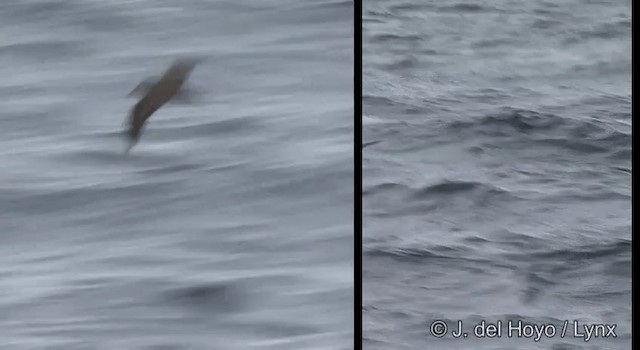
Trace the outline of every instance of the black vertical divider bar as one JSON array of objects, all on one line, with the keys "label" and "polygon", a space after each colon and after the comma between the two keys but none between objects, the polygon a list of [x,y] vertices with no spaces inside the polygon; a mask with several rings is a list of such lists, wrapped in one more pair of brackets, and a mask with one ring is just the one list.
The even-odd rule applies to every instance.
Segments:
[{"label": "black vertical divider bar", "polygon": [[361,0],[354,0],[354,115],[354,214],[354,294],[354,349],[362,349],[362,4]]},{"label": "black vertical divider bar", "polygon": [[[635,174],[633,171],[635,143],[637,138],[635,137],[637,128],[636,127],[636,123],[633,122],[633,97],[631,100],[631,113],[632,133],[631,137],[632,141],[631,174],[632,174],[631,184],[632,200],[631,206],[632,214],[631,227],[632,225],[632,243],[634,239],[634,217],[633,213],[635,212],[633,209],[636,196],[634,196],[634,188],[636,188]],[[636,275],[638,269],[633,269],[634,252],[633,251],[633,244],[631,245],[632,253],[632,265],[631,269],[632,275],[632,294],[631,307],[632,319],[631,323],[633,326],[633,322],[635,310],[633,301],[637,288],[634,288],[635,282],[637,280]],[[632,64],[631,71],[632,77],[631,96],[633,96],[635,78],[633,66],[633,35],[635,23],[632,19],[631,47],[632,56],[631,59]],[[632,2],[632,18],[633,18],[636,11],[634,10],[639,6],[633,6]],[[633,344],[633,337],[630,342]]]}]

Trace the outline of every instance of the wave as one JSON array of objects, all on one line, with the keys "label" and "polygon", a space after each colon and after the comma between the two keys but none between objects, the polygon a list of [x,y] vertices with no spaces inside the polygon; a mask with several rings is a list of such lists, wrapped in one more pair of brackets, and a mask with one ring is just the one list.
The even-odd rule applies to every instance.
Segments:
[{"label": "wave", "polygon": [[483,196],[501,196],[510,192],[491,185],[479,182],[467,181],[444,180],[437,183],[419,188],[413,188],[399,183],[389,182],[378,184],[367,188],[363,190],[363,197],[373,196],[383,194],[390,192],[403,193],[408,200],[418,201],[458,195],[465,195],[473,194]]},{"label": "wave", "polygon": [[488,259],[478,257],[473,255],[470,247],[436,246],[431,247],[417,246],[377,246],[375,247],[364,247],[363,252],[364,258],[371,259],[387,258],[402,263],[417,264],[422,264],[426,261],[454,263],[457,262],[464,264],[458,268],[471,268],[477,272],[483,271],[482,265],[492,269],[496,263]]},{"label": "wave", "polygon": [[16,55],[15,59],[27,59],[40,60],[43,55],[46,55],[49,60],[74,58],[78,56],[83,56],[93,52],[80,40],[75,41],[69,40],[55,40],[49,38],[30,42],[24,42],[5,45],[0,45],[0,55]]},{"label": "wave", "polygon": [[425,36],[414,34],[391,34],[383,33],[381,34],[376,34],[370,37],[374,43],[381,43],[400,42],[410,44],[415,44],[421,42],[425,39]]},{"label": "wave", "polygon": [[560,259],[567,262],[581,261],[616,256],[631,252],[631,240],[625,240],[621,239],[608,243],[602,243],[580,246],[572,248],[566,248],[543,251],[541,251],[530,254],[530,258],[537,259]]},{"label": "wave", "polygon": [[164,196],[165,198],[168,190],[180,185],[180,181],[155,181],[151,183],[125,184],[110,184],[90,185],[69,189],[49,191],[38,190],[24,191],[17,191],[12,198],[6,198],[11,205],[9,209],[13,214],[22,213],[26,215],[49,214],[71,210],[82,210],[86,213],[89,208],[100,207],[107,207],[116,203],[129,203],[137,201],[142,197],[146,198]]},{"label": "wave", "polygon": [[462,257],[457,254],[447,254],[443,252],[438,252],[432,249],[417,247],[378,247],[374,248],[365,248],[364,254],[369,257],[389,257],[401,259],[410,258],[412,261],[414,258],[425,259],[458,259]]},{"label": "wave", "polygon": [[[365,112],[369,110],[373,110],[378,113],[388,109],[394,114],[400,113],[408,115],[423,115],[428,113],[431,109],[427,106],[416,103],[411,103],[404,101],[399,101],[394,98],[386,96],[378,96],[364,93],[362,97],[362,102],[365,109]],[[396,121],[396,123],[404,123],[401,121]]]},{"label": "wave", "polygon": [[377,144],[383,141],[379,140],[373,140],[375,141],[363,142],[362,145],[361,145],[363,149]]},{"label": "wave", "polygon": [[455,121],[448,126],[453,131],[472,130],[472,131],[488,135],[499,136],[509,132],[526,133],[530,133],[536,131],[547,131],[567,124],[567,120],[556,115],[552,114],[539,113],[534,111],[519,109],[513,109],[499,113],[487,115],[481,117],[470,121]]},{"label": "wave", "polygon": [[508,193],[509,192],[490,185],[478,182],[468,181],[454,181],[448,180],[429,186],[417,191],[412,195],[413,199],[419,200],[429,198],[435,196],[443,196],[463,194],[467,194],[471,192],[480,193],[486,195],[499,195]]},{"label": "wave", "polygon": [[602,39],[609,40],[619,38],[629,38],[631,35],[631,28],[632,24],[630,19],[626,19],[624,20],[620,20],[616,22],[611,23],[607,23],[601,24],[597,26],[589,28],[589,30],[585,30],[578,33],[579,37],[583,40],[598,39]]},{"label": "wave", "polygon": [[259,120],[251,117],[237,118],[199,123],[187,126],[183,125],[169,126],[155,126],[149,129],[149,134],[153,134],[153,136],[161,138],[170,137],[188,138],[217,137],[250,132],[258,132],[261,127]]},{"label": "wave", "polygon": [[452,211],[459,213],[474,213],[478,215],[486,210],[493,210],[497,207],[503,207],[508,203],[522,200],[509,191],[484,183],[468,181],[443,180],[433,184],[416,188],[401,184],[389,182],[366,187],[363,191],[363,199],[366,204],[364,215],[371,217],[381,218],[422,217],[431,213],[437,213]]},{"label": "wave", "polygon": [[454,134],[463,134],[469,136],[475,135],[488,136],[494,138],[510,138],[517,142],[532,143],[542,146],[549,146],[570,151],[587,154],[594,153],[613,153],[631,149],[631,134],[614,128],[602,121],[594,119],[584,119],[565,118],[554,114],[537,112],[529,110],[514,109],[500,113],[487,115],[468,121],[457,121],[450,123],[447,127],[448,131]]},{"label": "wave", "polygon": [[440,5],[420,3],[414,3],[405,2],[389,6],[387,11],[379,11],[375,12],[368,9],[367,13],[381,15],[381,14],[392,15],[412,15],[418,13],[430,12],[443,13],[470,14],[485,12],[495,12],[499,9],[490,6],[477,4],[472,2],[463,2],[444,5]]},{"label": "wave", "polygon": [[458,3],[451,5],[443,6],[439,7],[439,10],[444,12],[447,11],[458,13],[474,13],[492,11],[496,9],[485,6],[473,3]]}]

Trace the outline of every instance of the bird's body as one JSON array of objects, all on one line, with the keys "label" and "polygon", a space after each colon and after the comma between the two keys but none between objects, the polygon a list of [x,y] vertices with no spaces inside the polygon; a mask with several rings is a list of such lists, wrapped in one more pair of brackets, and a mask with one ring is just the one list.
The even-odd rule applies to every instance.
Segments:
[{"label": "bird's body", "polygon": [[[130,113],[128,124],[128,136],[130,141],[127,152],[136,144],[139,139],[141,131],[149,117],[178,93],[194,68],[196,63],[194,60],[177,60],[171,66],[159,80],[153,84],[147,83],[147,93],[135,104]],[[142,83],[131,92],[130,95],[137,93],[145,83]]]}]

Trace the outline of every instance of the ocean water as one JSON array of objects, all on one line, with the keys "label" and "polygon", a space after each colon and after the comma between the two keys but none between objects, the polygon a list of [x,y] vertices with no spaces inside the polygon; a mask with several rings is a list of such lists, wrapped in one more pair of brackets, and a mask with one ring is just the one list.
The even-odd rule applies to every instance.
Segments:
[{"label": "ocean water", "polygon": [[[363,307],[363,349],[631,349],[631,0],[516,1],[512,0],[472,1],[364,0],[363,5]],[[615,338],[604,326],[597,337],[586,339],[583,325],[614,325]],[[502,321],[502,335],[482,334],[482,320],[486,326]],[[430,332],[437,319],[449,327],[445,336],[438,338]],[[539,338],[526,332],[533,325],[548,332]],[[452,337],[460,320],[468,337]],[[515,328],[521,320],[523,333],[507,333],[509,320]]]},{"label": "ocean water", "polygon": [[[78,0],[7,0],[0,3],[0,189],[0,349],[351,349],[353,342],[353,8],[351,1],[317,0],[298,1],[180,0],[96,1]],[[204,57],[187,84],[191,101],[169,103],[152,116],[138,144],[126,156],[122,125],[135,100],[125,96],[141,81],[161,74],[176,57]]]}]

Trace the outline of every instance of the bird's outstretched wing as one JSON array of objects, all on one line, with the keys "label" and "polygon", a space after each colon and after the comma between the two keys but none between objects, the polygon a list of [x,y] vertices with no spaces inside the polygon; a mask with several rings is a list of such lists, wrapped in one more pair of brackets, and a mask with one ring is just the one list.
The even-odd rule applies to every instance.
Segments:
[{"label": "bird's outstretched wing", "polygon": [[154,84],[155,85],[158,81],[158,79],[148,78],[143,81],[134,88],[127,96],[128,97],[141,97],[146,95]]}]

